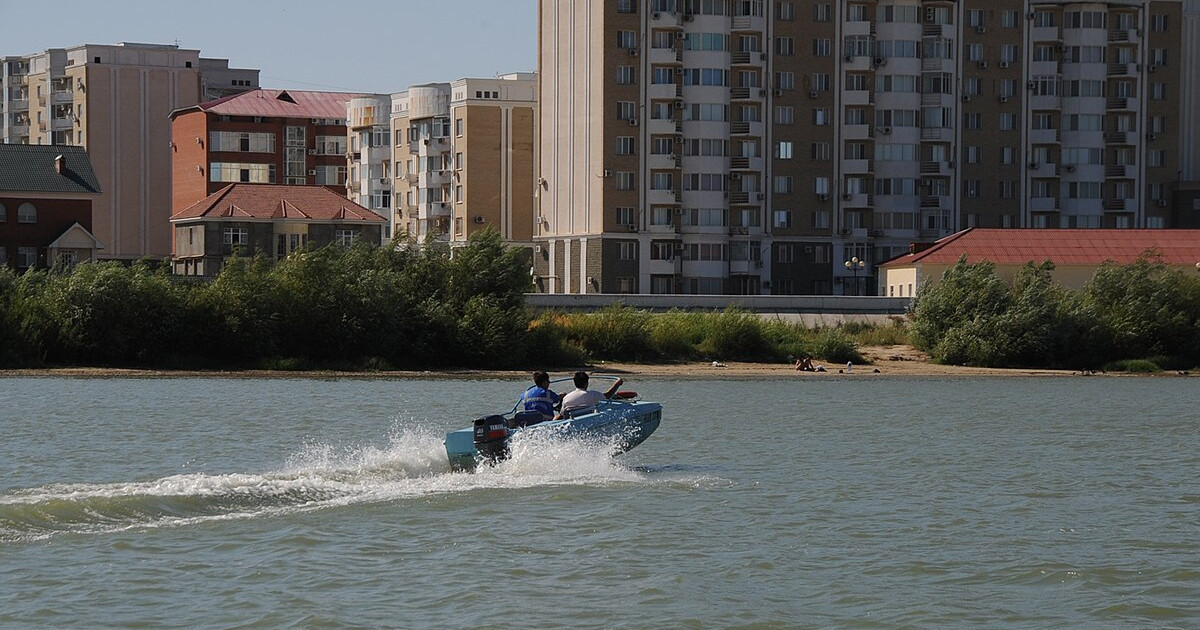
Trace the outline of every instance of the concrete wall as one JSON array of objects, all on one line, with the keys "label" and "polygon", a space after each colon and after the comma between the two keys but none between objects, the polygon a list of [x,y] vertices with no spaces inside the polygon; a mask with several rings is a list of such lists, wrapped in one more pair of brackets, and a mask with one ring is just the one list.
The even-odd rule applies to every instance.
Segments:
[{"label": "concrete wall", "polygon": [[534,309],[557,309],[571,311],[590,311],[602,309],[614,303],[620,303],[634,308],[659,311],[675,309],[696,310],[722,310],[732,305],[755,312],[785,315],[823,314],[830,315],[860,314],[865,315],[903,315],[910,302],[908,298],[836,296],[734,296],[712,295],[616,295],[608,294],[568,295],[528,294],[525,302]]}]

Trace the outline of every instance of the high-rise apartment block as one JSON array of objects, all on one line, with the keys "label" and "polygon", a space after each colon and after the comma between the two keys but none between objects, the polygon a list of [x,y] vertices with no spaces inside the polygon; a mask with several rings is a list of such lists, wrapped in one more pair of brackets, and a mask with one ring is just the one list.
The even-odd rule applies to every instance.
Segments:
[{"label": "high-rise apartment block", "polygon": [[1114,0],[1086,3],[1051,0],[867,0],[795,1],[728,0],[542,0],[539,7],[540,175],[543,179],[534,262],[540,291],[564,293],[875,294],[876,265],[908,250],[911,242],[932,240],[968,228],[1165,228],[1196,220],[1197,209],[1177,207],[1175,194],[1199,177],[1200,3],[1195,0]]},{"label": "high-rise apartment block", "polygon": [[169,112],[198,103],[208,95],[222,95],[257,87],[259,70],[230,69],[227,60],[200,58],[200,52],[169,45],[123,43],[115,45],[88,44],[66,49],[50,49],[37,54],[4,57],[0,63],[0,101],[4,107],[0,116],[0,141],[13,144],[71,145],[86,147],[103,193],[93,202],[93,232],[105,246],[98,257],[131,260],[145,256],[164,257],[171,252],[170,225],[171,192]]},{"label": "high-rise apartment block", "polygon": [[464,243],[473,231],[493,227],[512,245],[532,244],[536,196],[540,188],[536,175],[537,85],[534,74],[516,73],[493,78],[465,78],[454,82],[420,85],[390,96],[357,99],[350,104],[351,199],[392,219],[392,235],[422,242],[429,237],[452,243]]}]

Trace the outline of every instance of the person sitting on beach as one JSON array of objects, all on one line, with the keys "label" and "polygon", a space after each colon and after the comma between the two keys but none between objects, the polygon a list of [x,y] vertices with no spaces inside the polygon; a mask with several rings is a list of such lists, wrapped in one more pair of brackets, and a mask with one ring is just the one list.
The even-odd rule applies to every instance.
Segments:
[{"label": "person sitting on beach", "polygon": [[555,416],[555,409],[561,402],[560,396],[555,392],[549,389],[550,383],[549,375],[544,371],[535,371],[533,375],[534,385],[525,390],[520,399],[521,408],[526,412],[538,412],[541,416],[539,421],[552,420]]},{"label": "person sitting on beach", "polygon": [[795,370],[802,371],[817,371],[813,364],[811,356],[804,355],[795,363]]},{"label": "person sitting on beach", "polygon": [[618,378],[608,390],[603,393],[588,389],[589,377],[586,372],[580,371],[575,373],[573,380],[576,387],[574,391],[567,393],[562,400],[561,412],[554,419],[571,417],[592,411],[601,401],[612,398],[623,383],[623,379]]}]

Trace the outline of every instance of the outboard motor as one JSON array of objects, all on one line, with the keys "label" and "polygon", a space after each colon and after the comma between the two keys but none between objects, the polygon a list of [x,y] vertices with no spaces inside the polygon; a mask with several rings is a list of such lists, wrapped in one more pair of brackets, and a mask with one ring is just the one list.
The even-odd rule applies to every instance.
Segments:
[{"label": "outboard motor", "polygon": [[473,424],[474,432],[474,446],[482,458],[493,463],[508,458],[508,448],[507,439],[509,435],[508,421],[502,415],[492,415],[475,419]]}]

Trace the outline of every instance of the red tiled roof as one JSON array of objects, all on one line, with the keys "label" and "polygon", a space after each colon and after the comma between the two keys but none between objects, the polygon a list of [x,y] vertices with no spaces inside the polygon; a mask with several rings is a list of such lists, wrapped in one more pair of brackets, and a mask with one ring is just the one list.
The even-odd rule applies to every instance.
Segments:
[{"label": "red tiled roof", "polygon": [[234,183],[227,186],[174,215],[171,220],[202,218],[222,218],[256,220],[291,220],[309,222],[364,223],[370,224],[386,223],[387,219],[353,202],[322,186],[275,185]]},{"label": "red tiled roof", "polygon": [[1020,264],[1050,260],[1057,265],[1098,265],[1106,261],[1124,264],[1132,263],[1148,249],[1156,249],[1168,265],[1194,265],[1200,261],[1200,230],[1131,229],[986,229],[972,228],[941,239],[924,251],[902,256],[885,263],[884,267],[902,267],[918,263],[953,264],[965,253],[969,262],[987,261],[1000,265]]},{"label": "red tiled roof", "polygon": [[222,115],[276,117],[297,118],[329,118],[346,119],[348,100],[366,95],[362,93],[352,93],[259,89],[229,96],[197,105],[198,110]]}]

